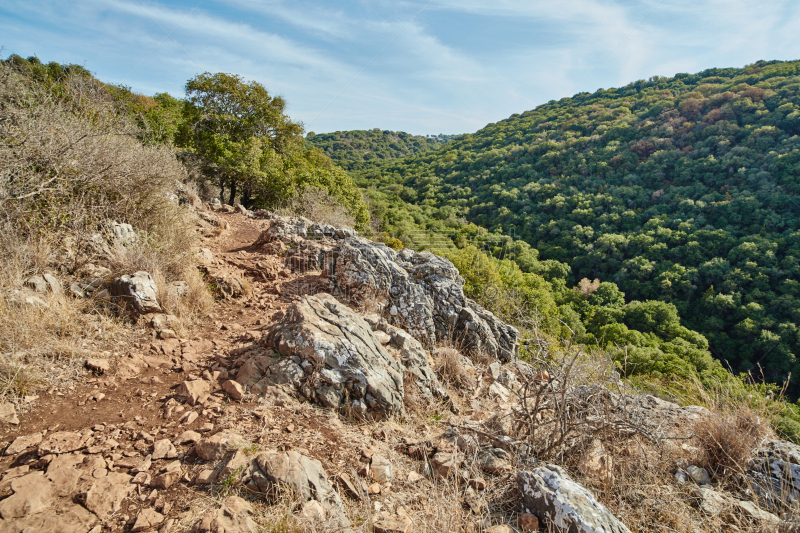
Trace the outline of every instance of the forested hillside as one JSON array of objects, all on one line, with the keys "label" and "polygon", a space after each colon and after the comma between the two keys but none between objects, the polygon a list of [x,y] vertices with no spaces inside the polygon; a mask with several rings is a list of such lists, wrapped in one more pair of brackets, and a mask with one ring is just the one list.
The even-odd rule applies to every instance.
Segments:
[{"label": "forested hillside", "polygon": [[421,136],[411,135],[407,133],[376,129],[369,130],[338,131],[333,133],[319,134],[309,132],[306,138],[306,142],[318,148],[340,166],[348,170],[361,170],[372,167],[377,163],[381,163],[386,160],[424,153],[438,148],[457,136],[449,135]]},{"label": "forested hillside", "polygon": [[[760,62],[744,68],[719,69],[636,82],[624,87],[581,94],[548,103],[461,137],[436,151],[390,162],[377,169],[361,172],[357,180],[366,189],[388,233],[407,239],[419,227],[459,231],[464,219],[532,245],[527,261],[516,261],[524,271],[537,271],[555,283],[561,275],[569,288],[584,278],[617,284],[627,302],[651,300],[674,304],[686,326],[707,336],[712,354],[738,371],[765,369],[767,379],[778,382],[797,372],[796,354],[800,353],[800,142],[800,62]],[[619,311],[592,311],[575,306],[587,325],[630,321]],[[642,344],[625,331],[603,329],[604,341],[613,345]]]}]

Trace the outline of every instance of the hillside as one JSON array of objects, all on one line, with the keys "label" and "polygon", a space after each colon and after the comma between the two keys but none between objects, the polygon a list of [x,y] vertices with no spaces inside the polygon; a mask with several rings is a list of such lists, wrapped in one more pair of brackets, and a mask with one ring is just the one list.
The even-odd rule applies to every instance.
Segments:
[{"label": "hillside", "polygon": [[[580,94],[521,113],[452,142],[437,151],[391,162],[358,176],[359,185],[372,188],[372,203],[390,234],[404,235],[421,226],[457,232],[460,217],[525,242],[538,250],[539,259],[569,264],[568,287],[585,278],[615,283],[629,300],[658,300],[674,303],[687,326],[707,336],[712,354],[738,371],[765,369],[767,379],[778,382],[798,373],[796,357],[800,352],[800,154],[800,62],[760,62],[744,68],[712,69],[697,74],[642,80],[620,88]],[[627,339],[611,336],[605,340],[625,344]]]},{"label": "hillside", "polygon": [[[541,260],[531,245],[462,221],[453,208],[405,204],[403,185],[367,189],[374,211],[412,226],[451,229],[439,242],[417,235],[415,247],[439,247],[439,255],[405,246],[391,235],[352,229],[369,212],[353,180],[318,150],[302,143],[302,127],[283,113],[285,101],[237,75],[203,73],[188,81],[186,100],[163,95],[152,98],[100,82],[84,68],[13,57],[0,64],[0,404],[0,531],[248,533],[259,531],[391,533],[559,531],[795,532],[800,521],[800,435],[800,415],[779,388],[732,375],[711,357],[705,337],[683,326],[675,306],[661,301],[627,302],[614,283],[582,279],[575,289],[565,284],[570,268],[555,260]],[[626,344],[601,346],[603,335],[625,336]]]},{"label": "hillside", "polygon": [[337,164],[347,170],[361,170],[372,167],[384,161],[423,153],[440,148],[455,137],[451,135],[417,136],[402,132],[375,129],[369,130],[340,131],[322,134],[309,133],[306,137],[306,142],[320,149]]}]

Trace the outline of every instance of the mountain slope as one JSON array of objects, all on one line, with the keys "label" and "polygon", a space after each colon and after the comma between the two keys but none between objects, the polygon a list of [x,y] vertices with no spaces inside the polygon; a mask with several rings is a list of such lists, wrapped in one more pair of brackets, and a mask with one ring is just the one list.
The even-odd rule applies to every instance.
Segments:
[{"label": "mountain slope", "polygon": [[306,137],[306,142],[320,149],[335,162],[347,170],[358,170],[372,167],[383,161],[422,153],[437,149],[456,136],[442,135],[425,137],[412,135],[407,133],[376,129],[369,130],[338,131],[333,133],[317,134],[310,132]]},{"label": "mountain slope", "polygon": [[453,141],[440,150],[384,164],[380,169],[361,173],[359,183],[377,188],[387,231],[397,231],[392,220],[402,220],[403,202],[413,205],[417,225],[466,217],[469,221],[528,242],[540,252],[540,258],[570,263],[573,283],[582,278],[614,282],[626,293],[626,300],[661,300],[674,303],[689,326],[707,336],[714,354],[742,372],[763,366],[769,379],[779,381],[797,369],[795,355],[800,353],[800,142],[800,62],[760,62],[741,69],[719,69],[636,82],[625,87],[575,95],[511,117]]}]

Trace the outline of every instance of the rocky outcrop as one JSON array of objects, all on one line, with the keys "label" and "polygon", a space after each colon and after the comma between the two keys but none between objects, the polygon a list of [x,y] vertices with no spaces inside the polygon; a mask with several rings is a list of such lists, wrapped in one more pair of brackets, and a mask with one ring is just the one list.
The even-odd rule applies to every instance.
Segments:
[{"label": "rocky outcrop", "polygon": [[305,456],[295,451],[285,452],[264,452],[252,459],[242,475],[242,482],[250,491],[273,495],[276,489],[289,492],[296,498],[303,502],[315,501],[319,503],[324,514],[324,520],[334,522],[341,527],[349,526],[340,497],[329,481],[320,461]]},{"label": "rocky outcrop", "polygon": [[482,352],[499,359],[509,360],[515,357],[518,331],[467,298],[463,292],[464,281],[451,261],[427,252],[417,252],[407,249],[397,252],[386,245],[357,237],[354,231],[312,223],[301,217],[282,217],[256,213],[270,220],[270,226],[263,231],[255,245],[266,246],[278,241],[293,245],[286,257],[286,265],[294,271],[321,271],[330,283],[330,292],[340,300],[354,307],[374,309],[392,324],[409,332],[428,349],[435,347],[437,341],[456,338],[466,352]]},{"label": "rocky outcrop", "polygon": [[547,465],[533,470],[520,472],[517,477],[519,489],[522,496],[523,511],[535,515],[547,525],[552,525],[568,533],[630,533],[629,529],[604,507],[588,490],[574,482],[562,467]]},{"label": "rocky outcrop", "polygon": [[791,508],[797,509],[800,504],[800,446],[787,441],[775,440],[766,443],[758,450],[756,456],[750,463],[747,478],[758,503],[774,511],[787,510]]},{"label": "rocky outcrop", "polygon": [[286,313],[269,331],[266,342],[284,358],[272,365],[270,381],[277,384],[290,383],[306,398],[331,408],[349,405],[358,413],[369,411],[376,414],[404,413],[402,368],[374,336],[371,328],[360,316],[328,294],[307,297],[293,304]]},{"label": "rocky outcrop", "polygon": [[121,299],[125,305],[130,307],[140,314],[156,313],[160,313],[161,309],[158,299],[158,294],[155,282],[148,272],[140,271],[130,275],[124,275],[112,281],[110,286],[112,294]]}]

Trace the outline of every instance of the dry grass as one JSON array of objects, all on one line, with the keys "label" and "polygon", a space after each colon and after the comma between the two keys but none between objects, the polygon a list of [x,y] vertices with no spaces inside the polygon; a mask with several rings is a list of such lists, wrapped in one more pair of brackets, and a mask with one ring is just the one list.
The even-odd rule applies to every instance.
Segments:
[{"label": "dry grass", "polygon": [[758,446],[765,437],[772,434],[767,420],[747,406],[716,413],[697,421],[694,429],[696,436],[695,442],[699,450],[697,464],[707,469],[713,478],[724,480],[735,474],[744,473]]},{"label": "dry grass", "polygon": [[458,349],[451,347],[441,347],[436,350],[436,354],[434,359],[435,365],[434,369],[440,379],[449,385],[458,388],[463,388],[472,387],[474,380],[461,360],[462,354]]},{"label": "dry grass", "polygon": [[[0,379],[6,392],[20,394],[38,384],[46,384],[57,368],[74,373],[75,346],[98,341],[99,332],[120,327],[109,306],[100,301],[48,296],[47,308],[13,305],[9,295],[30,276],[50,272],[58,277],[66,289],[84,265],[91,263],[110,268],[113,276],[146,269],[157,281],[161,290],[170,281],[183,280],[190,284],[190,295],[181,302],[164,301],[167,311],[187,320],[209,308],[211,301],[194,266],[193,251],[196,247],[192,221],[170,195],[186,176],[170,147],[146,146],[138,141],[136,127],[120,113],[100,82],[74,75],[57,88],[34,84],[5,64],[0,69],[0,104],[4,120],[0,122],[0,239],[0,327],[5,332],[0,341]],[[92,240],[109,220],[132,224],[140,239],[133,247],[105,249]]]}]

